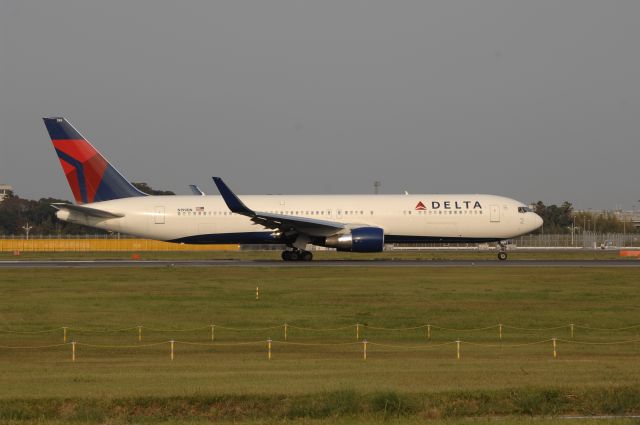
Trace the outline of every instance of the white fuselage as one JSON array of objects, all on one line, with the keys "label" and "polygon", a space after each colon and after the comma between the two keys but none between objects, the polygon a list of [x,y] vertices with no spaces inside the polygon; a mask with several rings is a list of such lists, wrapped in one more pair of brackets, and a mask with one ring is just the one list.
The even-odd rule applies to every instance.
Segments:
[{"label": "white fuselage", "polygon": [[[343,223],[353,227],[362,225],[383,228],[386,243],[442,241],[499,241],[528,233],[540,227],[542,222],[539,216],[525,209],[522,203],[512,199],[493,195],[464,194],[460,195],[243,195],[242,200],[251,210]],[[83,205],[124,216],[120,218],[98,218],[71,211],[58,211],[58,217],[63,220],[112,231],[158,240],[191,243],[283,243],[274,230],[252,222],[249,217],[231,213],[221,196],[145,196],[119,199]]]}]

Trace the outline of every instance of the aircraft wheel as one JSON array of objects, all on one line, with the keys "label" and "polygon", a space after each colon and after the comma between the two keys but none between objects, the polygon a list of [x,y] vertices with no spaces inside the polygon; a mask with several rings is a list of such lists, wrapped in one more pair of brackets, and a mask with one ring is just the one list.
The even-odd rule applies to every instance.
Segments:
[{"label": "aircraft wheel", "polygon": [[498,254],[498,258],[500,261],[504,261],[507,260],[507,253],[505,252],[499,252]]},{"label": "aircraft wheel", "polygon": [[313,255],[311,252],[305,251],[304,253],[303,251],[302,258],[300,258],[304,261],[310,261],[313,259]]},{"label": "aircraft wheel", "polygon": [[291,251],[283,251],[281,255],[282,259],[282,260],[287,261],[291,261]]},{"label": "aircraft wheel", "polygon": [[290,251],[289,257],[291,261],[298,261],[300,258],[300,254],[296,251]]}]

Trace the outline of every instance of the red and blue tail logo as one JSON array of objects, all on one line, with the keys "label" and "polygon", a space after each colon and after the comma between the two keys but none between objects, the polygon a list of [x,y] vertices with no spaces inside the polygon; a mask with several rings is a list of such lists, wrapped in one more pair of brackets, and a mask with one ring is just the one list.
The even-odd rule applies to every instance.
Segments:
[{"label": "red and blue tail logo", "polygon": [[42,118],[48,131],[77,204],[81,204],[146,195],[137,189],[118,172],[65,118]]}]

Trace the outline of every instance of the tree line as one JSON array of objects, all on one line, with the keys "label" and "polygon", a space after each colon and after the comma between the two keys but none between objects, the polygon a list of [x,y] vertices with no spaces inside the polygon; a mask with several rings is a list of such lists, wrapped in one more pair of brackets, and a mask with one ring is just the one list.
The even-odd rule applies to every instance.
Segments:
[{"label": "tree line", "polygon": [[556,205],[545,205],[542,201],[538,201],[534,206],[534,210],[543,220],[543,226],[533,233],[538,234],[542,233],[553,234],[571,233],[572,230],[578,233],[587,232],[610,233],[633,233],[639,231],[628,221],[621,220],[617,215],[612,212],[602,212],[574,211],[573,205],[569,201],[564,201],[560,206]]}]

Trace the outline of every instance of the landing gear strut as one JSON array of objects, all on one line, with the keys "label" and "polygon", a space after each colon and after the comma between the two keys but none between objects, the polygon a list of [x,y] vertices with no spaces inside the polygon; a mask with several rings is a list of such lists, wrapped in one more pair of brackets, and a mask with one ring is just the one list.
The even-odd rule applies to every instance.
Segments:
[{"label": "landing gear strut", "polygon": [[297,249],[287,250],[283,251],[281,256],[284,261],[312,261],[313,255],[311,252]]},{"label": "landing gear strut", "polygon": [[497,255],[498,259],[498,260],[503,261],[507,260],[507,245],[504,243],[499,241],[498,246],[499,251]]}]

